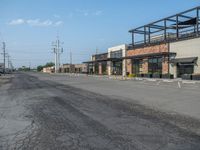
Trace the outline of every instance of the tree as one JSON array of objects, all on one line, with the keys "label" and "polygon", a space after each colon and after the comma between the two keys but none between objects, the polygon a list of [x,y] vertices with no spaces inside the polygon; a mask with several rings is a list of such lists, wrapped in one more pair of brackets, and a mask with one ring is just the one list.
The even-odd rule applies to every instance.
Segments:
[{"label": "tree", "polygon": [[47,64],[43,66],[41,65],[40,64],[37,68],[37,71],[40,72],[44,69],[43,68],[49,67],[53,67],[54,65],[54,63],[52,62],[47,62],[49,63],[45,63]]},{"label": "tree", "polygon": [[37,71],[40,72],[42,71],[44,67],[40,65],[40,66],[37,67]]},{"label": "tree", "polygon": [[47,64],[43,67],[50,67],[54,66],[54,63],[53,62],[50,62],[46,63]]}]

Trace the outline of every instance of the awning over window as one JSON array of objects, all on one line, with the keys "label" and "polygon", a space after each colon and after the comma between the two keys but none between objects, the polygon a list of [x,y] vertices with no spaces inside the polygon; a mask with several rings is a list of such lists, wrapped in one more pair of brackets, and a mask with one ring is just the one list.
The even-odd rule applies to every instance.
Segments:
[{"label": "awning over window", "polygon": [[173,59],[169,62],[171,63],[178,64],[176,63],[187,64],[191,64],[189,63],[193,64],[191,63],[195,64],[198,58],[199,57],[188,57],[186,58],[179,58]]}]

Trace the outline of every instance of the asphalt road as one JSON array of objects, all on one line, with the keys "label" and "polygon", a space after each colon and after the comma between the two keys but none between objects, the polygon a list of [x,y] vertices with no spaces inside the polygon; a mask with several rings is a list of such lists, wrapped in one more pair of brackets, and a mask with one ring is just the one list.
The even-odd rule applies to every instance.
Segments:
[{"label": "asphalt road", "polygon": [[[81,150],[105,150],[109,149],[116,150],[200,150],[200,136],[189,129],[194,126],[199,126],[199,122],[185,119],[184,121],[192,123],[185,128],[180,127],[183,120],[180,121],[178,116],[174,117],[168,115],[143,106],[138,104],[122,100],[114,96],[106,96],[70,86],[61,84],[51,81],[47,81],[41,80],[34,76],[27,74],[18,73],[13,77],[9,78],[7,82],[0,86],[0,150],[20,149],[25,150]],[[179,122],[177,126],[175,122]]]}]

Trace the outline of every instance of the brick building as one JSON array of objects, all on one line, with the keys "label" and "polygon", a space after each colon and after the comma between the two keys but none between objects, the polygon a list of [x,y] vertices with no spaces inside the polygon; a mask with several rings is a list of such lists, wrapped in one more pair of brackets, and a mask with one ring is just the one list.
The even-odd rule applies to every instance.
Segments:
[{"label": "brick building", "polygon": [[97,74],[101,75],[105,74],[112,75],[121,75],[125,76],[129,74],[134,74],[134,76],[142,77],[167,78],[179,78],[185,75],[200,75],[200,44],[199,13],[200,7],[197,7],[177,14],[142,26],[129,31],[132,35],[132,43],[128,45],[122,45],[113,47],[108,49],[108,53],[93,55],[91,61],[87,62],[88,68],[88,73],[93,74]]},{"label": "brick building", "polygon": [[133,29],[129,31],[132,35],[132,42],[128,48],[127,55],[125,58],[127,61],[127,74],[135,74],[139,76],[153,76],[158,77],[165,76],[171,74],[174,78],[181,77],[186,74],[200,74],[200,59],[199,61],[200,53],[200,45],[199,18],[199,14],[200,6],[181,13],[153,22],[137,28]]},{"label": "brick building", "polygon": [[87,73],[87,65],[85,64],[63,64],[61,68],[60,69],[61,71],[59,72],[66,73],[85,73],[83,74]]},{"label": "brick building", "polygon": [[85,62],[83,63],[87,64],[88,72],[88,74],[106,75],[108,74],[108,69],[107,65],[108,59],[108,53],[102,53],[100,54],[92,55],[91,60],[92,61]]},{"label": "brick building", "polygon": [[55,72],[55,68],[53,67],[44,67],[42,71],[44,73],[54,73]]}]

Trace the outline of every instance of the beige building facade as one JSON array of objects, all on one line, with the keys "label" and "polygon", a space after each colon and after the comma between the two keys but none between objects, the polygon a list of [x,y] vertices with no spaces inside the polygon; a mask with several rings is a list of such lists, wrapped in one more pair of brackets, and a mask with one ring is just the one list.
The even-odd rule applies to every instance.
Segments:
[{"label": "beige building facade", "polygon": [[194,38],[192,39],[179,41],[170,43],[170,48],[169,46],[170,52],[171,52],[177,53],[174,59],[170,65],[170,73],[174,75],[175,78],[180,77],[181,77],[181,74],[200,74],[200,38]]}]

